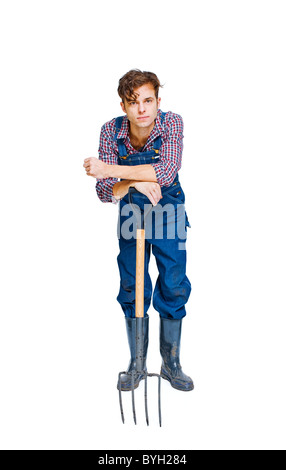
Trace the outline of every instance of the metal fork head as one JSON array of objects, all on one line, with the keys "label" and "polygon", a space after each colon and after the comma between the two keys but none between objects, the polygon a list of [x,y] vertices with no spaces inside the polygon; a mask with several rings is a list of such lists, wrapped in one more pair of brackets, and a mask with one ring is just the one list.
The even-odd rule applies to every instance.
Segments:
[{"label": "metal fork head", "polygon": [[[145,413],[146,423],[149,427],[148,403],[147,402],[147,377],[154,377],[154,376],[158,378],[158,406],[159,424],[160,428],[162,426],[161,403],[161,375],[154,373],[148,373],[143,371],[139,373],[142,374],[145,381],[144,393]],[[119,399],[120,407],[122,422],[124,423],[125,421],[123,409],[122,397],[121,380],[121,376],[127,374],[131,376],[131,391],[132,405],[133,417],[135,425],[137,424],[136,412],[135,407],[135,395],[134,391],[135,375],[139,371],[132,371],[130,374],[125,371],[119,373],[118,379]]]}]

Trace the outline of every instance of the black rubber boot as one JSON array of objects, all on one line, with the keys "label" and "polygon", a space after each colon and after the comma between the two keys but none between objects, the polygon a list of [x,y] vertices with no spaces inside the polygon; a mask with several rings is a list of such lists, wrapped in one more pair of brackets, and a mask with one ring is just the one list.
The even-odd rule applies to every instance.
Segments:
[{"label": "black rubber boot", "polygon": [[191,378],[183,373],[180,363],[180,350],[181,336],[182,320],[177,320],[160,318],[160,351],[162,358],[161,376],[170,382],[172,387],[178,390],[185,391],[190,391],[194,389],[194,385]]},{"label": "black rubber boot", "polygon": [[[130,391],[132,387],[131,380],[131,373],[136,370],[136,345],[135,341],[136,333],[136,318],[129,318],[125,317],[126,323],[127,334],[131,357],[129,365],[125,375],[121,375],[121,391]],[[143,334],[144,338],[143,349],[143,371],[146,372],[146,359],[148,346],[149,336],[149,316],[147,316],[142,319],[143,321]],[[134,389],[138,388],[140,382],[145,375],[136,373],[134,375]],[[116,388],[119,389],[119,380]]]}]

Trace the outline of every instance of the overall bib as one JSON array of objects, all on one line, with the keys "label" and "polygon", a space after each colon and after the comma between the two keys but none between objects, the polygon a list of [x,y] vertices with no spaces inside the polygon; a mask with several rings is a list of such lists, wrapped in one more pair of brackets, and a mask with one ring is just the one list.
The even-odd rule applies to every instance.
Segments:
[{"label": "overall bib", "polygon": [[[186,229],[189,225],[184,205],[185,197],[177,175],[171,186],[167,187],[161,187],[162,198],[146,222],[145,261],[144,306],[145,318],[151,302],[152,294],[152,284],[148,269],[151,251],[155,257],[159,274],[156,283],[153,295],[153,307],[158,311],[161,318],[180,320],[186,315],[185,307],[191,292],[191,285],[186,275],[186,252],[185,248],[186,234]],[[123,227],[129,219],[132,212],[127,194],[120,202],[119,208],[118,231],[120,252],[117,259],[121,278],[119,295],[117,299],[121,306],[126,317],[135,318],[135,283],[136,261],[136,237],[123,236]],[[129,155],[123,140],[117,138],[124,117],[118,117],[116,121],[116,131],[115,138],[119,151],[118,164],[132,166],[156,163],[160,161],[159,150],[162,142],[160,135],[153,141],[153,150]],[[132,201],[143,211],[144,205],[151,204],[148,198],[136,190]],[[149,224],[153,219],[160,220],[157,224]],[[162,113],[162,124],[166,113]],[[156,210],[160,217],[156,217]],[[167,214],[164,208],[169,209]]]}]

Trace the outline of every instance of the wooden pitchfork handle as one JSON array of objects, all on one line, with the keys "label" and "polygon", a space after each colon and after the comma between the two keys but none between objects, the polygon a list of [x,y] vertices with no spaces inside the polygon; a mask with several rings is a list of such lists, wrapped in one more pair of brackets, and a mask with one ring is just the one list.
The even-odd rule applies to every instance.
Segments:
[{"label": "wooden pitchfork handle", "polygon": [[141,209],[133,203],[132,198],[132,194],[139,192],[133,187],[130,186],[128,196],[129,194],[129,203],[136,217],[137,222],[136,241],[136,273],[135,296],[135,318],[144,318],[144,282],[145,260],[145,219],[152,209],[152,205],[150,201],[150,208],[142,214]]},{"label": "wooden pitchfork handle", "polygon": [[145,229],[137,229],[136,252],[136,277],[135,300],[135,318],[144,318],[144,279],[145,257]]}]

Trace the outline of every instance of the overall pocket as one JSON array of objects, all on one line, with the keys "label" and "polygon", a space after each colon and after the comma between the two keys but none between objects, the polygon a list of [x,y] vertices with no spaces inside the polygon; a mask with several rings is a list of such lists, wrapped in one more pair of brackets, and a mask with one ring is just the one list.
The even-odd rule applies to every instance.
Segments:
[{"label": "overall pocket", "polygon": [[163,188],[162,193],[163,198],[161,203],[162,205],[168,203],[184,204],[185,202],[185,195],[183,190],[179,182],[175,182],[171,187]]}]

